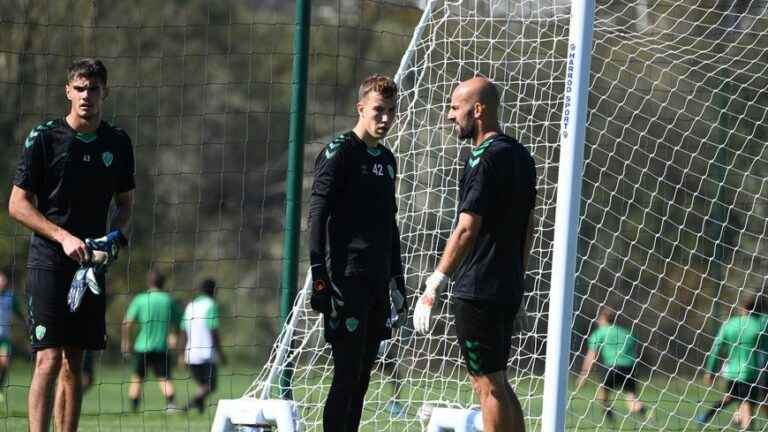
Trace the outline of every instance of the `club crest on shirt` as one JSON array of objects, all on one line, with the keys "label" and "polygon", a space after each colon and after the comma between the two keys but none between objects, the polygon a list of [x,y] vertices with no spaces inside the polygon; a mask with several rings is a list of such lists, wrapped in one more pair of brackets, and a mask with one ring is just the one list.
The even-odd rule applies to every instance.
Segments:
[{"label": "club crest on shirt", "polygon": [[347,318],[345,322],[346,327],[349,332],[353,332],[357,329],[359,322],[360,321],[355,318],[350,317],[352,318]]},{"label": "club crest on shirt", "polygon": [[41,325],[37,325],[35,329],[35,335],[38,340],[42,340],[44,338],[46,331],[46,327]]},{"label": "club crest on shirt", "polygon": [[103,153],[102,154],[102,160],[105,166],[108,167],[112,164],[114,158],[112,153],[108,151]]}]

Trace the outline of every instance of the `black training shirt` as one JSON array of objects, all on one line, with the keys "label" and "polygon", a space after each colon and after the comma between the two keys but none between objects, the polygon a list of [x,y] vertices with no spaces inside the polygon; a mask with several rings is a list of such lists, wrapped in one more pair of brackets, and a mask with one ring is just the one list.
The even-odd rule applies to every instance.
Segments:
[{"label": "black training shirt", "polygon": [[397,174],[396,160],[390,150],[381,145],[371,149],[351,131],[339,136],[324,148],[316,158],[310,206],[310,258],[312,266],[326,266],[326,238],[330,251],[330,271],[337,276],[365,275],[370,278],[383,280],[402,274],[399,234],[396,223],[395,183]]},{"label": "black training shirt", "polygon": [[[37,208],[47,219],[81,239],[105,236],[109,206],[114,195],[134,189],[134,159],[131,141],[125,132],[103,121],[95,133],[78,133],[69,126],[65,119],[55,119],[41,124],[33,129],[24,143],[24,148],[13,181],[15,185],[35,195],[37,199]],[[55,270],[75,265],[74,261],[65,255],[60,244],[33,233],[30,244],[28,267]]]},{"label": "black training shirt", "polygon": [[513,138],[503,135],[497,135],[486,140],[468,154],[460,184],[460,201],[457,213],[470,212],[482,216],[482,224],[474,244],[456,272],[454,291],[455,296],[463,299],[491,301],[504,304],[519,302],[524,290],[524,270],[522,266],[522,251],[526,236],[529,213],[534,207],[536,192],[536,173],[533,159],[528,151]]}]

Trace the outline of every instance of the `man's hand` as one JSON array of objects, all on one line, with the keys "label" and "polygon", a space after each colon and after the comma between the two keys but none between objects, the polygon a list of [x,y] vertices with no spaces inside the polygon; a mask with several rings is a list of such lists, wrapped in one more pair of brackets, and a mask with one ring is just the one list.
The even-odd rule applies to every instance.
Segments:
[{"label": "man's hand", "polygon": [[414,329],[418,332],[424,334],[428,334],[431,328],[432,308],[437,297],[448,283],[449,279],[447,275],[437,270],[436,270],[425,280],[425,287],[423,292],[419,299],[415,308],[413,322],[414,320]]},{"label": "man's hand", "polygon": [[94,239],[86,239],[85,242],[89,252],[88,257],[89,262],[101,266],[100,269],[104,268],[116,260],[117,260],[119,248],[125,246],[129,243],[126,238],[120,230],[114,230],[102,237]]},{"label": "man's hand", "polygon": [[404,325],[407,319],[408,307],[405,295],[405,284],[403,275],[398,275],[393,278],[390,287],[390,297],[392,309],[391,319],[391,325],[393,329],[398,328]]},{"label": "man's hand", "polygon": [[124,358],[128,358],[130,356],[131,352],[130,341],[128,340],[122,340],[121,343],[121,352]]},{"label": "man's hand", "polygon": [[337,318],[339,315],[344,305],[343,295],[339,289],[331,281],[324,269],[316,268],[320,266],[312,266],[313,281],[312,292],[310,299],[311,308],[316,311],[327,315],[331,318]]},{"label": "man's hand", "polygon": [[73,260],[79,263],[83,263],[87,259],[88,255],[86,244],[80,239],[68,233],[65,233],[63,238],[60,243],[65,254],[66,255]]}]

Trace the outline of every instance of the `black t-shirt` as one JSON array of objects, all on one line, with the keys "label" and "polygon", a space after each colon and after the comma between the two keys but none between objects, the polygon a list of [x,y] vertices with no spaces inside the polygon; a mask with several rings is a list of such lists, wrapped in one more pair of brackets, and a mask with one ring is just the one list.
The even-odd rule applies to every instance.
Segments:
[{"label": "black t-shirt", "polygon": [[[34,128],[26,140],[13,182],[17,186],[36,195],[37,208],[47,219],[81,239],[101,237],[105,234],[109,207],[114,194],[130,191],[135,188],[134,173],[134,159],[131,141],[125,132],[103,121],[95,133],[78,133],[69,126],[64,118],[48,121]],[[75,262],[65,255],[60,244],[33,233],[29,249],[28,267],[55,270],[73,266]]]},{"label": "black t-shirt", "polygon": [[330,248],[330,270],[335,275],[353,276],[363,274],[372,279],[385,279],[402,274],[399,233],[396,224],[395,184],[397,173],[396,160],[390,150],[381,145],[371,149],[351,131],[341,135],[325,147],[316,158],[310,208],[310,257],[312,265],[326,265],[326,237]]},{"label": "black t-shirt", "polygon": [[460,201],[457,213],[470,212],[482,216],[482,224],[474,245],[457,270],[454,289],[455,296],[464,299],[493,301],[499,303],[516,303],[524,292],[524,270],[522,266],[522,250],[526,236],[529,213],[534,208],[536,193],[536,173],[534,161],[529,152],[513,138],[503,135],[499,135],[486,140],[468,154],[460,184]]}]

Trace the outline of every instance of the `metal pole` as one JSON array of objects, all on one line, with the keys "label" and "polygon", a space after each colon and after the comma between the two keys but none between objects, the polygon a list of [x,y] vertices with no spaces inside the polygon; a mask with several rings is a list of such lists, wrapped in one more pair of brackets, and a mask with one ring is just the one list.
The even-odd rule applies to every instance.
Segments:
[{"label": "metal pole", "polygon": [[311,0],[297,0],[294,25],[293,44],[293,53],[292,92],[289,131],[288,154],[288,163],[286,175],[286,203],[283,248],[283,259],[281,293],[281,307],[280,312],[281,322],[284,323],[292,307],[297,284],[298,262],[303,171],[303,155],[307,86],[309,33]]},{"label": "metal pole", "polygon": [[568,373],[570,362],[570,339],[577,246],[577,230],[580,206],[583,158],[586,128],[594,7],[593,0],[572,0],[570,30],[567,58],[564,106],[561,127],[560,149],[552,273],[545,368],[544,398],[542,416],[542,432],[558,432],[564,430],[567,399]]},{"label": "metal pole", "polygon": [[[283,249],[283,262],[281,284],[281,303],[280,312],[281,324],[285,325],[293,304],[297,283],[303,170],[303,155],[308,73],[308,55],[311,15],[311,0],[297,0],[295,13],[293,43],[292,93],[289,129],[288,162],[286,177],[286,204]],[[281,377],[282,398],[291,398],[290,385],[292,367],[287,364]]]}]

